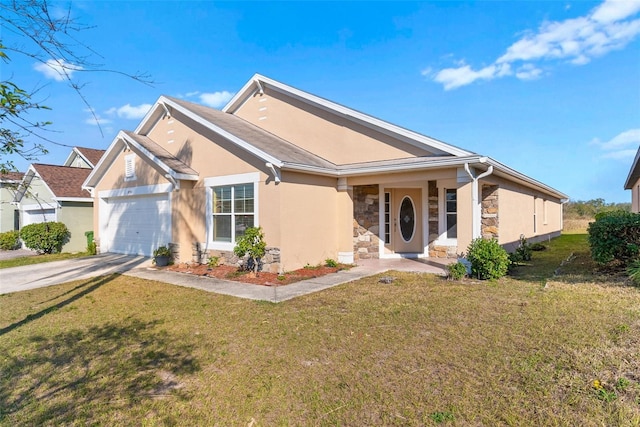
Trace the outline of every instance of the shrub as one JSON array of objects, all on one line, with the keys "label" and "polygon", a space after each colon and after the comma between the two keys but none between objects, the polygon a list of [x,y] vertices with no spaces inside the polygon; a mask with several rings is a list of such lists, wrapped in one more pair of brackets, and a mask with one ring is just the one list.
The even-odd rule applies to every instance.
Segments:
[{"label": "shrub", "polygon": [[214,268],[219,266],[219,262],[220,258],[221,257],[213,256],[209,258],[207,264],[209,268]]},{"label": "shrub", "polygon": [[471,262],[471,275],[480,279],[497,279],[506,275],[511,262],[508,254],[505,249],[501,247],[496,239],[487,240],[482,238],[477,238],[471,242],[467,250],[467,260]]},{"label": "shrub", "polygon": [[543,244],[538,242],[530,245],[530,249],[533,251],[543,251],[547,249],[547,247]]},{"label": "shrub", "polygon": [[60,222],[46,222],[42,223],[30,224],[23,227],[20,231],[20,237],[27,247],[40,253],[48,254],[61,252],[62,246],[69,241],[70,233],[65,224]]},{"label": "shrub", "polygon": [[326,259],[325,262],[325,266],[327,267],[331,267],[333,268],[338,267],[338,263],[335,260],[331,259]]},{"label": "shrub", "polygon": [[8,231],[0,234],[0,249],[5,250],[15,250],[20,248],[19,231],[12,230],[14,231]]},{"label": "shrub", "polygon": [[261,227],[250,227],[245,230],[245,234],[238,240],[234,250],[235,255],[242,258],[248,255],[247,261],[244,267],[248,270],[253,270],[253,272],[257,274],[262,265],[261,258],[266,254],[266,244]]},{"label": "shrub", "polygon": [[89,243],[88,242],[87,250],[87,254],[90,255],[96,255],[97,253],[97,247],[95,242],[93,241]]},{"label": "shrub", "polygon": [[453,279],[454,280],[459,280],[466,276],[467,272],[466,266],[461,262],[459,260],[458,262],[447,265],[448,275],[449,273],[449,278]]},{"label": "shrub", "polygon": [[637,261],[632,262],[630,266],[627,269],[627,273],[631,279],[635,286],[640,286],[640,260],[635,260]]},{"label": "shrub", "polygon": [[588,231],[589,235],[588,239],[591,250],[591,255],[594,261],[601,264],[606,264],[614,260],[618,260],[626,265],[631,261],[637,259],[640,255],[640,214],[621,211],[616,211],[598,214],[596,221],[589,224]]}]

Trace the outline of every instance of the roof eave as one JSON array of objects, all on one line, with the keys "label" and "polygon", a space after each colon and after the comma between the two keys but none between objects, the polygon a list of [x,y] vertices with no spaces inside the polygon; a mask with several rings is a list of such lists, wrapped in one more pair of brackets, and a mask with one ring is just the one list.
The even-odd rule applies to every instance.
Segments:
[{"label": "roof eave", "polygon": [[637,170],[640,169],[640,147],[639,147],[631,167],[629,173],[625,182],[624,189],[627,190],[632,190],[633,186],[640,176],[640,171]]}]

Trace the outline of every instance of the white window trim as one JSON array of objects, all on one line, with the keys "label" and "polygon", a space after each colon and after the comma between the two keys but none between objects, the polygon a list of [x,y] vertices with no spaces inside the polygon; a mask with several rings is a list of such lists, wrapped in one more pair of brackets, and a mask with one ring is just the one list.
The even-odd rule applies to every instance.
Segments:
[{"label": "white window trim", "polygon": [[205,178],[204,183],[206,190],[206,240],[203,244],[204,247],[215,250],[232,251],[235,246],[236,242],[217,242],[212,240],[213,214],[213,201],[212,188],[215,187],[242,184],[253,184],[254,190],[254,226],[259,227],[259,195],[258,191],[260,179],[260,172],[251,172],[253,173],[238,174]]},{"label": "white window trim", "polygon": [[[458,190],[456,180],[437,180],[438,196],[438,218],[439,236],[434,242],[435,245],[442,246],[457,246],[457,238],[447,238],[446,219],[446,190]],[[457,211],[457,216],[459,213],[459,198],[457,197],[458,206]]]}]

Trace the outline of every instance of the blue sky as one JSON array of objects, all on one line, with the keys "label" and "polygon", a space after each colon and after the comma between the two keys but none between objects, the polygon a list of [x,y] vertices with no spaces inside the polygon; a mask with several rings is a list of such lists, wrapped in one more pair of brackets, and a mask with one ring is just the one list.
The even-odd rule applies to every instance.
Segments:
[{"label": "blue sky", "polygon": [[[72,79],[80,84],[99,121],[100,127],[77,95],[57,75],[55,62],[49,67],[10,51],[11,62],[2,65],[1,79],[9,79],[26,89],[39,89],[37,97],[53,109],[33,116],[54,122],[48,137],[64,145],[106,148],[120,129],[134,130],[149,106],[163,93],[220,108],[256,72],[284,83],[457,146],[492,157],[579,200],[603,198],[608,202],[629,202],[631,194],[622,188],[640,141],[640,1],[592,1],[371,2],[133,2],[115,1],[71,2],[71,16],[90,27],[74,36],[94,51],[89,60],[126,73],[148,72],[155,83],[151,87],[114,73],[70,71]],[[41,157],[39,162],[57,164],[65,161],[70,148],[49,144],[50,154]],[[69,3],[52,3],[52,14],[61,13],[69,8]],[[2,31],[3,44],[19,43],[12,33]],[[15,164],[24,171],[29,163],[14,157]]]}]

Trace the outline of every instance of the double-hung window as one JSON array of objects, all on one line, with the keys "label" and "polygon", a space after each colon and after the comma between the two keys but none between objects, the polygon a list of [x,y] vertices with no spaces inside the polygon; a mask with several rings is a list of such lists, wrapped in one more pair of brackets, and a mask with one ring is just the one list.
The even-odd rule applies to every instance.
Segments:
[{"label": "double-hung window", "polygon": [[212,231],[213,241],[222,242],[236,242],[238,238],[244,235],[246,229],[254,226],[254,185],[252,183],[224,186],[212,187],[213,226]]},{"label": "double-hung window", "polygon": [[205,184],[208,188],[208,206],[210,242],[221,249],[227,249],[236,243],[239,238],[243,236],[247,228],[257,226],[257,181],[260,175],[252,173],[221,177],[205,179]]},{"label": "double-hung window", "polygon": [[446,197],[445,201],[446,207],[446,238],[457,238],[457,189],[446,189],[445,191]]}]

